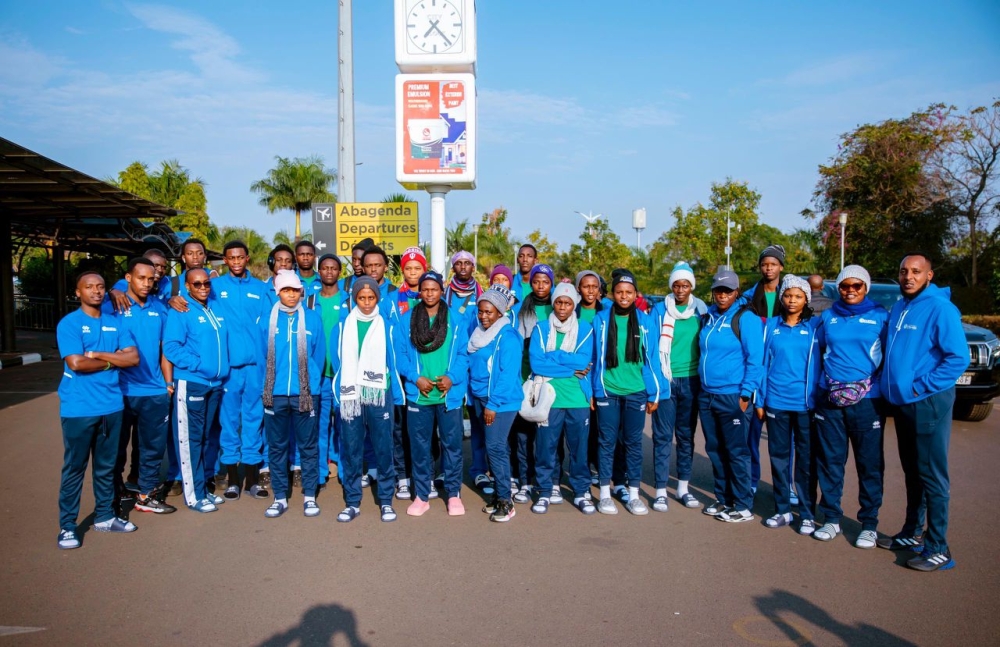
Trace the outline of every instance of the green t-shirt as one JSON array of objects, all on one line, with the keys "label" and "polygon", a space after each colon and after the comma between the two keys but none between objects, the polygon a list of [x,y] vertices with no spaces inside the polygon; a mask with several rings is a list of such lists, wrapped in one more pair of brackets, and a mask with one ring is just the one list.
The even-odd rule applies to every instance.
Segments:
[{"label": "green t-shirt", "polygon": [[766,316],[769,317],[774,313],[774,308],[777,296],[777,292],[764,292],[767,310]]},{"label": "green t-shirt", "polygon": [[333,377],[332,366],[332,359],[338,350],[332,347],[329,343],[331,332],[339,323],[342,299],[342,295],[339,293],[331,296],[325,297],[319,294],[318,299],[326,343],[326,359],[324,367],[324,376],[329,377]]},{"label": "green t-shirt", "polygon": [[303,285],[307,292],[312,285],[318,278],[318,274],[314,272],[312,276],[308,277],[300,276],[299,277]]},{"label": "green t-shirt", "polygon": [[[580,379],[574,376],[564,378],[553,378],[550,382],[555,391],[556,395],[552,408],[561,409],[584,408],[589,408],[590,404],[580,384]],[[556,349],[560,348],[566,334],[557,332],[556,337]]]},{"label": "green t-shirt", "polygon": [[[522,379],[527,380],[531,375],[531,371],[529,355],[529,347],[531,332],[533,331],[528,331],[528,335],[524,341],[524,346],[522,358]],[[543,304],[535,306],[535,313],[538,321],[547,321],[552,311],[552,306]],[[519,324],[515,318],[514,325],[519,327]]]},{"label": "green t-shirt", "polygon": [[579,320],[583,322],[592,323],[596,316],[597,310],[596,308],[585,308],[581,307],[579,315]]},{"label": "green t-shirt", "polygon": [[364,340],[371,326],[372,321],[363,321],[359,320],[357,323],[358,327],[358,338],[359,358],[360,356],[360,352],[363,345]]},{"label": "green t-shirt", "polygon": [[[451,347],[451,334],[446,337],[445,343],[438,349],[429,353],[419,354],[421,369],[420,376],[434,381],[439,377],[444,375],[448,372]],[[435,387],[428,395],[419,394],[417,401],[417,405],[436,405],[445,403],[445,395]],[[429,322],[432,326],[436,317],[429,317]]]},{"label": "green t-shirt", "polygon": [[[698,316],[694,315],[687,319],[675,321],[674,334],[670,356],[670,364],[672,376],[678,378],[685,378],[697,375],[697,366],[699,355],[698,335],[700,326]],[[677,312],[684,312],[688,306],[677,305]]]},{"label": "green t-shirt", "polygon": [[643,362],[631,363],[625,361],[625,353],[628,331],[628,315],[613,315],[617,328],[616,350],[618,357],[618,367],[605,370],[604,384],[607,391],[614,395],[628,395],[638,393],[645,393],[646,389],[642,373]]},{"label": "green t-shirt", "polygon": [[521,292],[520,297],[522,301],[526,298],[528,294],[530,294],[532,290],[531,287],[530,282],[526,282],[522,280],[520,283],[521,287]]}]

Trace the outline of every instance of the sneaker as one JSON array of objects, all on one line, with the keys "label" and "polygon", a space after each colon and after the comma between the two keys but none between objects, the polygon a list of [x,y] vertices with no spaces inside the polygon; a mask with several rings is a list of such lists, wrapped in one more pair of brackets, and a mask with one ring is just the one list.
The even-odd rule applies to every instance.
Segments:
[{"label": "sneaker", "polygon": [[98,532],[109,533],[131,533],[138,529],[132,522],[116,517],[107,521],[93,524],[93,529]]},{"label": "sneaker", "polygon": [[508,522],[517,514],[513,504],[510,500],[500,500],[495,511],[490,516],[490,521],[501,523]]},{"label": "sneaker", "polygon": [[513,496],[513,500],[515,503],[524,504],[531,502],[531,496],[532,486],[526,485],[516,491],[516,492]]},{"label": "sneaker", "polygon": [[265,511],[265,518],[277,518],[283,515],[286,511],[288,506],[275,500]]},{"label": "sneaker", "polygon": [[486,495],[493,494],[494,490],[493,487],[493,483],[489,476],[485,474],[477,474],[474,479],[474,486]]},{"label": "sneaker", "polygon": [[499,505],[499,499],[498,495],[494,493],[490,501],[482,508],[482,512],[488,514],[492,514],[496,510]]},{"label": "sneaker", "polygon": [[915,552],[922,552],[923,548],[923,542],[922,535],[911,535],[899,533],[891,537],[881,537],[876,540],[876,545],[880,548],[891,550],[907,550]]},{"label": "sneaker", "polygon": [[135,506],[135,510],[159,514],[168,514],[176,511],[177,508],[160,500],[151,495],[143,495],[139,494]]},{"label": "sneaker", "polygon": [[703,514],[714,517],[719,515],[727,510],[728,506],[721,500],[718,500],[706,507],[702,510]]},{"label": "sneaker", "polygon": [[871,549],[876,547],[877,533],[873,530],[863,530],[857,538],[854,544],[856,548],[865,549]]},{"label": "sneaker", "polygon": [[384,522],[392,522],[397,519],[397,515],[395,511],[391,505],[383,505],[380,507],[381,521]]},{"label": "sneaker", "polygon": [[167,496],[172,497],[179,496],[183,494],[183,486],[181,481],[174,480],[170,485],[169,489],[167,489]]},{"label": "sneaker", "polygon": [[409,485],[405,484],[397,484],[395,494],[396,498],[402,500],[412,500],[412,494]]},{"label": "sneaker", "polygon": [[790,513],[784,514],[779,513],[768,518],[764,521],[764,525],[768,528],[774,529],[784,527],[790,524],[792,519]]},{"label": "sneaker", "polygon": [[447,508],[449,516],[461,516],[465,514],[465,508],[460,496],[451,496],[447,502]]},{"label": "sneaker", "polygon": [[550,495],[549,499],[551,504],[555,505],[563,503],[564,499],[561,493],[561,488],[558,486],[553,486]]},{"label": "sneaker", "polygon": [[811,519],[805,519],[800,521],[799,534],[807,536],[813,534],[816,528],[815,521]]},{"label": "sneaker", "polygon": [[546,497],[542,497],[531,507],[531,511],[536,514],[546,514],[550,503],[550,499]]},{"label": "sneaker", "polygon": [[302,474],[301,469],[293,469],[292,474],[292,488],[302,488]]},{"label": "sneaker", "polygon": [[57,547],[61,550],[67,550],[79,548],[81,543],[75,532],[70,530],[62,530],[59,535],[57,541]]},{"label": "sneaker", "polygon": [[200,513],[210,513],[218,510],[217,506],[213,502],[206,498],[201,500],[190,506],[190,509]]},{"label": "sneaker", "polygon": [[812,535],[815,539],[826,542],[833,540],[838,535],[841,533],[840,525],[827,522],[821,527],[815,530]]},{"label": "sneaker", "polygon": [[409,516],[421,516],[430,510],[430,503],[415,496],[412,502],[407,508],[406,513]]},{"label": "sneaker", "polygon": [[315,517],[320,514],[321,510],[315,500],[304,501],[303,508],[305,517]]},{"label": "sneaker", "polygon": [[626,508],[631,514],[639,516],[647,515],[649,512],[648,508],[639,496],[634,499],[630,499],[626,504]]},{"label": "sneaker", "polygon": [[698,508],[702,505],[695,496],[688,492],[678,497],[678,500],[687,508]]},{"label": "sneaker", "polygon": [[654,500],[651,506],[653,510],[660,512],[667,512],[669,508],[667,497],[663,496],[657,496]]},{"label": "sneaker", "polygon": [[361,488],[369,488],[373,482],[377,480],[373,474],[367,472],[362,475],[361,480]]},{"label": "sneaker", "polygon": [[225,498],[222,497],[211,492],[206,493],[206,498],[216,505],[220,505],[225,503]]},{"label": "sneaker", "polygon": [[717,516],[719,520],[730,523],[741,523],[750,521],[754,519],[754,515],[748,510],[739,510],[729,509]]},{"label": "sneaker", "polygon": [[597,510],[589,496],[574,498],[574,505],[582,513],[586,515],[591,515],[596,514]]},{"label": "sneaker", "polygon": [[258,480],[258,485],[263,488],[269,488],[271,484],[271,478],[269,470],[260,470]]},{"label": "sneaker", "polygon": [[925,548],[918,556],[908,559],[906,564],[909,568],[920,571],[927,572],[938,570],[949,570],[955,567],[955,561],[953,560],[949,551],[933,553],[929,549]]},{"label": "sneaker", "polygon": [[615,515],[619,513],[613,499],[609,497],[600,499],[597,508],[600,513],[608,515]]},{"label": "sneaker", "polygon": [[352,506],[347,506],[343,511],[339,513],[337,517],[337,521],[345,523],[352,521],[360,515],[360,509],[356,507]]},{"label": "sneaker", "polygon": [[239,484],[228,485],[223,495],[225,499],[230,500],[238,500],[241,495],[241,488]]}]

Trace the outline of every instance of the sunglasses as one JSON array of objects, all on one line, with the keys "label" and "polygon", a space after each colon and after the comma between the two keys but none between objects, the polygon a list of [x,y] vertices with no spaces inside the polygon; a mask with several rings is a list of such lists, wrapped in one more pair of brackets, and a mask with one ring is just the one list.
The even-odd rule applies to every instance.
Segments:
[{"label": "sunglasses", "polygon": [[837,288],[842,292],[848,292],[852,291],[857,292],[861,291],[861,289],[865,287],[865,283],[859,282],[857,283],[841,283]]},{"label": "sunglasses", "polygon": [[200,289],[209,288],[211,285],[210,281],[194,281],[189,283],[192,288]]}]

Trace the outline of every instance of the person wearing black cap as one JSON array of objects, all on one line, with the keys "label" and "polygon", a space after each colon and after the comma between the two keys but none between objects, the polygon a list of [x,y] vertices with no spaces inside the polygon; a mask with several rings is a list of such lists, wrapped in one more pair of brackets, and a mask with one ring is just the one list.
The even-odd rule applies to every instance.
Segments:
[{"label": "person wearing black cap", "polygon": [[[705,315],[699,335],[699,375],[702,389],[699,399],[699,416],[705,436],[706,451],[713,465],[715,502],[702,510],[704,514],[729,522],[743,522],[753,520],[748,439],[750,423],[763,372],[763,328],[760,319],[739,308],[739,277],[731,270],[724,266],[714,277],[712,287],[713,304]],[[760,408],[758,418],[764,412]]]},{"label": "person wearing black cap", "polygon": [[356,243],[352,248],[351,263],[353,274],[342,278],[340,282],[340,288],[345,294],[345,298],[349,303],[351,298],[353,282],[356,278],[365,275],[364,262],[364,255],[367,250],[375,245],[374,239],[369,238],[364,238]]},{"label": "person wearing black cap", "polygon": [[321,285],[315,269],[316,249],[312,242],[307,240],[301,240],[296,243],[295,248],[296,270],[303,284],[305,297],[320,291]]},{"label": "person wearing black cap", "polygon": [[597,510],[604,514],[617,514],[617,509],[611,496],[611,482],[616,445],[622,438],[626,459],[629,497],[625,506],[634,515],[648,515],[648,508],[639,497],[642,463],[642,440],[646,414],[653,414],[669,386],[660,383],[653,368],[658,348],[652,336],[653,324],[647,315],[637,310],[635,303],[637,292],[635,278],[629,271],[620,269],[613,272],[612,284],[613,308],[600,311],[594,321],[596,361],[593,375],[594,397],[599,419],[599,470],[600,498]]}]

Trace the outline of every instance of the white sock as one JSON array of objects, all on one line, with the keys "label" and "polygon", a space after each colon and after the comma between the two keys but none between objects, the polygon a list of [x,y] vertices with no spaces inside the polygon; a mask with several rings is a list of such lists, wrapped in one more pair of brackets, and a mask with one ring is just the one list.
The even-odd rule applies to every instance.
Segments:
[{"label": "white sock", "polygon": [[280,504],[283,507],[287,507],[287,500],[286,498],[282,498],[278,499],[276,497],[275,502]]},{"label": "white sock", "polygon": [[657,488],[656,491],[656,497],[664,497],[664,499],[667,495],[667,492],[666,488]]},{"label": "white sock", "polygon": [[409,487],[410,484],[409,479],[403,478],[405,479],[399,479],[398,481],[398,485],[401,486],[405,486]]},{"label": "white sock", "polygon": [[606,499],[611,497],[611,492],[610,485],[600,485],[600,499]]},{"label": "white sock", "polygon": [[268,467],[264,467],[262,468],[261,468],[259,473],[262,474],[269,474],[269,469]]},{"label": "white sock", "polygon": [[677,487],[677,494],[679,498],[689,493],[688,488],[689,482],[684,480],[679,480]]},{"label": "white sock", "polygon": [[304,496],[304,502],[311,502],[309,501],[315,502],[316,498],[315,496]]},{"label": "white sock", "polygon": [[618,493],[626,490],[625,486],[621,485],[615,485],[613,489],[614,493]]},{"label": "white sock", "polygon": [[580,496],[579,497],[575,497],[573,500],[574,505],[578,505],[587,497]]},{"label": "white sock", "polygon": [[634,500],[639,498],[639,487],[628,487],[629,492],[629,496],[630,500]]},{"label": "white sock", "polygon": [[111,525],[114,519],[113,518],[102,522],[96,523],[94,525],[95,528],[109,528]]},{"label": "white sock", "polygon": [[787,522],[791,522],[792,520],[792,515],[789,511],[789,513],[786,513],[783,515],[785,519]]}]

